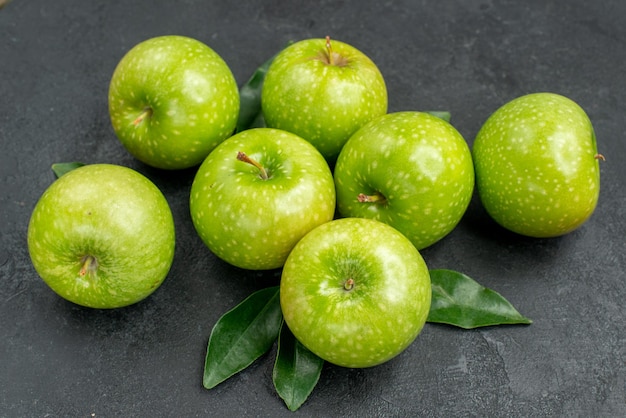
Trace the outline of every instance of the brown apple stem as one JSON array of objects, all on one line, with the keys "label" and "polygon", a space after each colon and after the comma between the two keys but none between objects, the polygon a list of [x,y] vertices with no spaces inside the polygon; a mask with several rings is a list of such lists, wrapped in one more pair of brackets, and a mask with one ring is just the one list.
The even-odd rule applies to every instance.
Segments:
[{"label": "brown apple stem", "polygon": [[351,277],[344,282],[344,289],[347,291],[349,291],[353,289],[355,284],[353,279]]},{"label": "brown apple stem", "polygon": [[605,157],[601,154],[599,153],[594,156],[594,157],[597,161],[598,160],[606,161]]},{"label": "brown apple stem", "polygon": [[330,38],[330,36],[326,36],[326,46],[328,57],[328,62],[330,65],[334,65],[334,55],[332,49]]},{"label": "brown apple stem", "polygon": [[386,198],[381,194],[378,192],[376,192],[372,195],[367,195],[363,193],[361,193],[357,196],[357,200],[361,203],[384,203],[386,202]]},{"label": "brown apple stem", "polygon": [[259,170],[261,179],[266,180],[269,178],[269,177],[266,170],[265,169],[260,163],[253,159],[248,156],[244,152],[240,151],[239,151],[237,155],[237,159],[240,161],[250,164],[254,166]]},{"label": "brown apple stem", "polygon": [[140,124],[144,119],[151,117],[153,110],[152,112],[152,108],[148,107],[146,108],[145,108],[143,112],[133,121],[133,125],[136,126]]},{"label": "brown apple stem", "polygon": [[79,272],[79,276],[84,276],[94,271],[97,267],[97,262],[96,258],[90,255],[86,255],[81,260],[83,264]]}]

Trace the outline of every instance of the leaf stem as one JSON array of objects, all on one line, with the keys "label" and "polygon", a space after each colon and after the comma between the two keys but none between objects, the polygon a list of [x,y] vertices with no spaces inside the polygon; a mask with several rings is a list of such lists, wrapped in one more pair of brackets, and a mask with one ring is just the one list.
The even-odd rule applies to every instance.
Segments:
[{"label": "leaf stem", "polygon": [[349,291],[353,289],[355,284],[354,279],[350,278],[348,278],[344,283],[344,289],[347,291]]},{"label": "leaf stem", "polygon": [[248,156],[248,155],[241,151],[240,150],[237,154],[237,159],[240,161],[250,164],[254,166],[258,169],[260,173],[259,174],[261,179],[266,180],[269,178],[267,171],[265,169],[260,163],[253,159]]}]

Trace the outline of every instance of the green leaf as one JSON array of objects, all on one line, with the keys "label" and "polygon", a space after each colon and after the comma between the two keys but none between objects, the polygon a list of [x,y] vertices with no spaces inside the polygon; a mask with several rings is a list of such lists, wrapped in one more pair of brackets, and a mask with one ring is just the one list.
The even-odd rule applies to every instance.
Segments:
[{"label": "green leaf", "polygon": [[[240,97],[240,111],[235,133],[237,133],[248,129],[260,127],[265,127],[265,121],[263,117],[261,103],[261,96],[263,83],[267,72],[277,53],[258,67],[245,84],[241,86],[239,91]],[[287,46],[292,44],[294,42],[288,42]]]},{"label": "green leaf", "polygon": [[487,326],[509,324],[531,324],[533,321],[521,315],[506,299],[496,292],[484,287],[466,275],[455,271],[441,269],[439,270],[430,270],[432,289],[432,302],[427,322],[448,324],[467,329]]},{"label": "green leaf", "polygon": [[444,121],[449,122],[450,122],[451,118],[451,113],[447,111],[424,111],[424,113],[426,113],[444,120]]},{"label": "green leaf", "polygon": [[256,291],[234,308],[223,315],[217,322],[211,332],[208,343],[203,380],[204,387],[210,389],[247,367],[258,358],[269,350],[278,337],[282,321],[278,286],[268,288]]},{"label": "green leaf", "polygon": [[57,179],[64,175],[65,174],[77,168],[84,166],[85,164],[78,162],[69,162],[67,163],[58,163],[52,164],[51,168],[55,175],[56,175]]},{"label": "green leaf", "polygon": [[255,71],[249,79],[240,89],[240,111],[236,129],[236,133],[255,127],[264,126],[264,122],[261,126],[262,119],[261,98],[261,93],[264,79],[268,69],[275,57],[273,56],[260,66]]},{"label": "green leaf", "polygon": [[273,382],[276,390],[279,395],[284,401],[289,410],[295,411],[304,403],[315,387],[320,377],[324,361],[301,344],[293,335],[284,322],[280,332],[278,347],[278,351],[273,371]]}]

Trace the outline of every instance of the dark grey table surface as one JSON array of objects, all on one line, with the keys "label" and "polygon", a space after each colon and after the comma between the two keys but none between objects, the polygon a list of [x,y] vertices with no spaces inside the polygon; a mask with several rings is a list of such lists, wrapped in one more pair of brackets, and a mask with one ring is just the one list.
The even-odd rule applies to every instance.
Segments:
[{"label": "dark grey table surface", "polygon": [[[389,87],[390,110],[450,110],[453,124],[471,144],[478,129],[491,112],[514,97],[531,92],[552,91],[573,98],[588,112],[596,129],[599,146],[607,161],[601,165],[602,188],[599,204],[591,220],[575,232],[557,239],[531,239],[513,235],[494,225],[475,198],[455,232],[422,253],[429,267],[460,270],[507,297],[522,313],[535,320],[531,326],[492,327],[468,331],[428,323],[419,338],[400,356],[377,368],[354,370],[326,365],[316,389],[296,416],[626,416],[626,246],[625,102],[626,86],[626,3],[622,0],[589,2],[580,0],[544,1],[292,1],[84,1],[14,0],[0,10],[0,417],[221,416],[292,416],[273,389],[271,375],[275,348],[248,369],[209,392],[202,387],[203,362],[209,333],[219,316],[255,290],[278,282],[279,272],[258,273],[239,270],[216,259],[195,234],[188,211],[188,195],[195,169],[169,173],[149,168],[130,157],[115,138],[107,114],[107,89],[114,68],[126,50],[149,37],[167,34],[189,35],[207,43],[227,61],[240,85],[257,67],[289,41],[329,35],[364,50],[379,66]],[[58,161],[107,162],[129,166],[148,176],[161,188],[171,204],[177,228],[177,252],[170,275],[159,290],[142,303],[123,309],[103,311],[81,308],[59,298],[39,279],[30,262],[26,244],[27,223],[35,202],[54,178],[49,165]]]}]

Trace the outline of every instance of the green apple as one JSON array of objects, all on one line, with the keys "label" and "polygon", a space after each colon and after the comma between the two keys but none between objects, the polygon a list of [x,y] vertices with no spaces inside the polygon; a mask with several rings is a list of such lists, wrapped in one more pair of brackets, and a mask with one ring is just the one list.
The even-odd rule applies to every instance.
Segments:
[{"label": "green apple", "polygon": [[192,185],[190,197],[190,209],[194,225],[200,237],[212,252],[225,261],[237,267],[254,270],[265,270],[281,267],[294,245],[308,232],[319,225],[332,220],[335,209],[335,191],[331,171],[322,155],[307,141],[289,132],[268,128],[255,128],[236,134],[219,145],[200,166]]},{"label": "green apple", "polygon": [[363,53],[352,46],[336,40],[327,39],[307,39],[293,44],[283,50],[276,56],[267,72],[262,91],[262,108],[267,126],[281,129],[293,132],[311,142],[328,161],[334,161],[348,138],[360,127],[371,120],[387,112],[387,92],[384,80],[377,66]]},{"label": "green apple", "polygon": [[430,309],[431,287],[429,272],[421,255],[407,238],[389,225],[374,220],[359,218],[345,218],[326,223],[307,234],[295,247],[287,259],[282,273],[280,287],[280,301],[285,321],[292,333],[304,346],[324,360],[340,366],[357,368],[374,366],[389,360],[399,354],[415,340],[425,323]]},{"label": "green apple", "polygon": [[60,296],[79,305],[95,308],[117,308],[135,303],[145,298],[156,290],[167,276],[173,260],[175,244],[174,222],[170,208],[164,196],[152,182],[138,172],[126,167],[106,164],[95,164],[81,167],[67,173],[54,182],[43,194],[33,210],[28,229],[28,247],[34,267],[43,280]]},{"label": "green apple", "polygon": [[552,237],[565,234],[579,227],[591,216],[597,204],[599,195],[599,166],[596,139],[592,125],[587,115],[580,106],[570,99],[554,93],[535,93],[516,98],[495,111],[486,121],[476,136],[472,149],[476,173],[476,186],[483,205],[492,218],[503,227],[520,234],[533,237]]},{"label": "green apple", "polygon": [[337,207],[341,216],[371,218],[390,224],[408,237],[418,250],[428,247],[449,234],[460,221],[470,202],[474,186],[474,171],[469,147],[459,132],[446,121],[426,113],[409,111],[388,114],[368,123],[352,136],[341,151],[334,172],[337,194]]},{"label": "green apple", "polygon": [[239,94],[237,84],[229,67],[215,51],[200,41],[182,36],[162,36],[143,41],[126,53],[117,66],[111,79],[109,93],[109,112],[113,128],[117,136],[126,149],[139,160],[154,167],[165,169],[180,169],[192,167],[201,163],[211,150],[234,132],[239,110]]}]

